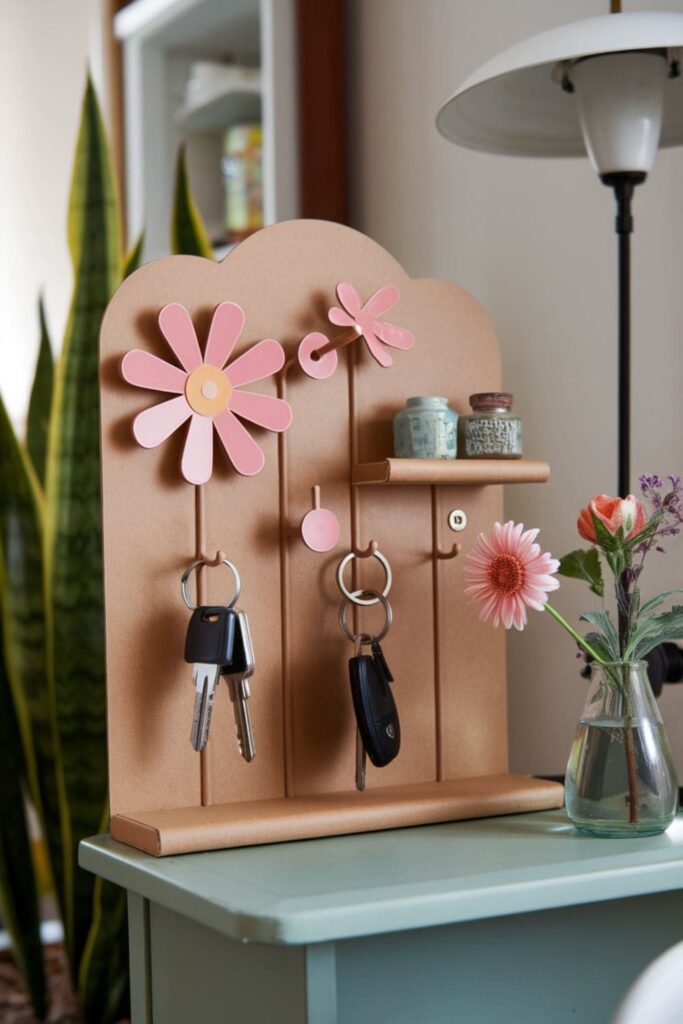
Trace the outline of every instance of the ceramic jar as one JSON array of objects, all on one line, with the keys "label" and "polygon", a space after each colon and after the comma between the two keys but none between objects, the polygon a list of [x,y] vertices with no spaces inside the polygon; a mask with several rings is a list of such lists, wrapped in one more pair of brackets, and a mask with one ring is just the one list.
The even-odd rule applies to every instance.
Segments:
[{"label": "ceramic jar", "polygon": [[479,459],[486,458],[515,459],[522,457],[522,421],[511,412],[513,396],[508,393],[479,393],[469,396],[472,414],[460,417],[459,430],[459,452],[461,458]]},{"label": "ceramic jar", "polygon": [[457,454],[457,436],[458,414],[448,406],[447,399],[442,397],[410,397],[405,408],[394,417],[394,448],[396,457],[406,458],[455,459]]}]

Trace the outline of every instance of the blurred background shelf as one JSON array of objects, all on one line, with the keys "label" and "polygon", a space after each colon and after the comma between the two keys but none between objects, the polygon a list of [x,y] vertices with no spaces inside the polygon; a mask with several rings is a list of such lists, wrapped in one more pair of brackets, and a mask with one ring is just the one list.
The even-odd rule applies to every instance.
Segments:
[{"label": "blurred background shelf", "polygon": [[467,460],[389,458],[378,462],[359,464],[352,468],[352,483],[358,485],[380,484],[385,485],[464,485],[477,486],[491,484],[529,483],[541,483],[548,480],[551,468],[547,462],[526,459],[510,460],[495,459]]},{"label": "blurred background shelf", "polygon": [[233,124],[261,121],[261,84],[258,70],[230,68],[235,81],[219,85],[199,96],[194,97],[178,109],[175,116],[176,122],[189,131],[223,130]]}]

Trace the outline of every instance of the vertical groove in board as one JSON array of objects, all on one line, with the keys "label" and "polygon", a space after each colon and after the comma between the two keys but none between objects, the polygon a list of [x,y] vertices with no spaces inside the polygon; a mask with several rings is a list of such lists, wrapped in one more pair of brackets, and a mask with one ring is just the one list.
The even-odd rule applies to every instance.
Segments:
[{"label": "vertical groove in board", "polygon": [[[203,484],[194,487],[195,499],[195,525],[196,535],[195,558],[201,558],[211,557],[206,548],[206,526],[205,493]],[[211,803],[211,777],[208,753],[206,749],[199,754],[201,785],[201,799],[202,805],[206,806]],[[206,604],[206,582],[204,577],[205,567],[200,567],[196,573],[196,602],[198,606]],[[195,691],[193,698],[197,696]]]},{"label": "vertical groove in board", "polygon": [[432,563],[433,577],[432,600],[433,609],[434,667],[435,732],[436,778],[440,782],[443,778],[443,760],[441,738],[442,705],[441,698],[441,666],[439,653],[440,649],[440,560],[438,556],[440,540],[437,511],[438,507],[437,490],[436,486],[431,486],[432,540]]},{"label": "vertical groove in board", "polygon": [[[289,506],[289,489],[287,439],[287,431],[278,436],[279,483],[278,494],[280,517],[280,582],[281,616],[282,684],[282,707],[284,731],[284,757],[283,764],[285,797],[291,796],[293,791],[294,765],[294,742],[290,664],[291,660],[290,643],[290,625],[289,606],[291,598],[289,568],[289,531],[290,527]],[[292,363],[288,360],[278,376],[278,396],[283,400],[287,400],[286,378]]]}]

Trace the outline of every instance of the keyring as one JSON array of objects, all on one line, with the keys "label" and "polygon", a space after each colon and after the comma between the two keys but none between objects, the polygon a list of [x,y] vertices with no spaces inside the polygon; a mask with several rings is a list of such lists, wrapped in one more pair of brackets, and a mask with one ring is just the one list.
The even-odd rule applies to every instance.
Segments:
[{"label": "keyring", "polygon": [[[189,597],[187,585],[190,576],[194,570],[201,566],[211,564],[201,557],[192,562],[185,571],[181,578],[181,590],[183,598],[188,608],[193,612],[198,606],[192,603]],[[235,590],[227,608],[233,608],[239,597],[241,588],[241,581],[238,571],[233,563],[227,559],[222,559],[220,563],[228,567],[233,575],[235,583]]]},{"label": "keyring", "polygon": [[[384,594],[378,591],[370,589],[364,589],[353,592],[343,599],[340,606],[339,617],[339,624],[344,634],[351,642],[355,642],[359,639],[366,639],[368,644],[374,641],[381,641],[387,634],[393,622],[393,613],[390,605]],[[381,603],[384,609],[386,618],[384,626],[380,632],[374,635],[365,633],[355,634],[350,631],[346,623],[346,612],[350,604],[359,604],[357,603],[370,604]],[[358,601],[358,595],[369,594],[373,596],[373,601]]]},{"label": "keyring", "polygon": [[[381,594],[366,588],[352,593],[346,589],[343,579],[343,574],[346,567],[356,556],[354,552],[347,554],[340,562],[337,569],[337,581],[339,588],[346,599],[357,605],[369,606],[377,604],[381,597],[386,598],[392,586],[392,573],[390,565],[387,559],[378,549],[371,553],[381,564],[385,572],[386,582]],[[369,601],[356,596],[363,593],[377,593],[377,597]]]}]

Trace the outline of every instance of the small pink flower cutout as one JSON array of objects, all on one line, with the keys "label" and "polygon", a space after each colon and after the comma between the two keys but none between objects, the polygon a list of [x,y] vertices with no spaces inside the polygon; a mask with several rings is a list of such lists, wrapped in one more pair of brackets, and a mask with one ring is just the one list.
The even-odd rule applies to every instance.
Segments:
[{"label": "small pink flower cutout", "polygon": [[[355,288],[350,283],[340,283],[335,291],[343,309],[335,306],[329,310],[328,317],[331,323],[348,328],[364,339],[371,354],[382,367],[391,367],[393,360],[387,346],[405,350],[411,349],[416,338],[408,331],[379,318],[395,306],[400,296],[399,288],[388,284],[374,293],[363,306]],[[333,350],[316,357],[315,353],[329,343],[329,339],[321,332],[314,332],[305,336],[299,346],[298,353],[299,363],[308,376],[318,379],[326,379],[333,374],[338,362],[337,350]]]},{"label": "small pink flower cutout", "polygon": [[124,379],[134,386],[175,394],[174,398],[160,403],[138,414],[133,423],[134,437],[143,448],[157,447],[190,418],[181,464],[182,476],[191,484],[203,484],[211,478],[213,464],[213,433],[214,427],[234,468],[242,475],[256,475],[265,463],[263,452],[237,417],[276,432],[286,431],[292,421],[292,410],[288,403],[275,397],[242,390],[243,386],[263,379],[279,371],[284,364],[285,356],[280,342],[270,339],[260,341],[226,366],[244,325],[244,311],[236,303],[226,302],[219,305],[213,314],[203,359],[193,323],[187,310],[175,302],[161,309],[158,320],[161,331],[183,369],[145,351],[133,350],[124,355],[121,368]]}]

